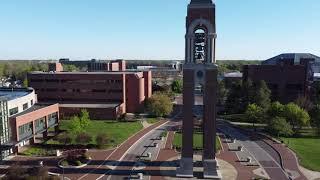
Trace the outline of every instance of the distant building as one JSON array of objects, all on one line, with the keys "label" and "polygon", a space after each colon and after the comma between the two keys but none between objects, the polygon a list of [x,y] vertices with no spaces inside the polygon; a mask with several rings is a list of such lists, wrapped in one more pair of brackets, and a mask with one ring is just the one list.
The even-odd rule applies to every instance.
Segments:
[{"label": "distant building", "polygon": [[303,65],[307,66],[308,69],[310,74],[316,73],[320,73],[320,57],[316,56],[312,54],[306,53],[285,53],[274,57],[262,62],[262,65],[280,65],[284,64],[289,65]]},{"label": "distant building", "polygon": [[139,72],[131,71],[119,71],[125,68],[125,61],[118,61],[110,65],[110,68],[117,71],[95,72],[60,72],[56,71],[52,72],[33,72],[28,74],[28,81],[30,86],[33,87],[38,95],[38,100],[41,102],[59,103],[60,111],[61,118],[67,118],[80,112],[81,109],[87,109],[92,119],[115,119],[126,113],[138,113],[144,111],[144,103],[145,99],[150,97],[152,93],[152,77],[150,71]]},{"label": "distant building", "polygon": [[309,85],[306,67],[302,65],[296,65],[292,66],[288,65],[248,65],[244,67],[244,77],[243,77],[245,81],[251,79],[255,83],[263,79],[267,84],[272,93],[272,99],[277,100],[283,103],[286,103],[294,101],[300,96],[308,96],[309,92]]},{"label": "distant building", "polygon": [[47,135],[49,128],[57,126],[59,121],[59,110],[57,104],[37,104],[37,97],[34,90],[30,88],[27,89],[23,88],[16,89],[6,88],[0,88],[0,106],[1,126],[0,133],[1,139],[0,143],[1,153],[1,160],[5,158],[14,153],[18,153],[22,146],[34,143],[36,135],[41,135],[44,139]]},{"label": "distant building", "polygon": [[71,61],[68,59],[61,59],[60,58],[59,63],[69,65],[74,65],[79,67],[88,68],[86,69],[90,72],[94,72],[113,71],[126,71],[126,61],[121,59],[108,61],[104,60],[98,60],[94,59],[90,60],[79,60]]},{"label": "distant building", "polygon": [[225,85],[226,88],[230,88],[231,87],[233,83],[237,82],[241,82],[243,77],[243,73],[239,72],[231,72],[229,73],[225,73],[222,78],[223,78]]},{"label": "distant building", "polygon": [[88,71],[91,72],[95,72],[112,71],[126,71],[126,62],[123,60],[119,60],[109,61],[100,61],[94,59],[89,62],[88,63]]}]

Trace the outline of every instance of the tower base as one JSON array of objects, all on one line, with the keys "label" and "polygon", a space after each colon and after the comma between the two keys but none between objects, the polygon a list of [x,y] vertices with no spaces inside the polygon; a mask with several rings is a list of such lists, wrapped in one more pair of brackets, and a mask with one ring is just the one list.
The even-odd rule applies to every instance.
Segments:
[{"label": "tower base", "polygon": [[207,159],[203,161],[203,165],[204,169],[203,176],[205,179],[220,179],[218,180],[222,179],[222,178],[221,174],[219,170],[219,166],[216,160],[217,159]]},{"label": "tower base", "polygon": [[178,177],[185,178],[192,178],[193,176],[193,158],[181,158],[180,162],[180,166],[181,167],[177,168],[176,176]]}]

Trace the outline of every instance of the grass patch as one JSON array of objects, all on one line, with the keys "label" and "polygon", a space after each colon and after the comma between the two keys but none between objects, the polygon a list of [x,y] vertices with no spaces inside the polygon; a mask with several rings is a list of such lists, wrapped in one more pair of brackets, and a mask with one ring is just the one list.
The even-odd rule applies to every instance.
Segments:
[{"label": "grass patch", "polygon": [[[202,150],[203,148],[203,134],[201,133],[197,133],[193,134],[193,148],[197,150]],[[177,148],[177,149],[181,149],[182,145],[182,134],[180,133],[175,133],[173,144],[173,146]],[[221,149],[221,145],[219,139],[218,141],[218,137],[216,137],[216,150],[220,150]]]},{"label": "grass patch", "polygon": [[[129,122],[107,121],[98,121],[92,120],[89,126],[85,131],[85,132],[89,134],[92,138],[91,142],[88,144],[97,145],[95,139],[98,134],[102,133],[106,133],[110,139],[109,143],[108,143],[107,147],[114,147],[120,144],[134,134],[143,128],[141,123],[137,121],[133,122]],[[59,128],[63,131],[69,132],[71,121],[65,120],[60,122],[60,124]],[[52,139],[46,142],[48,144],[62,144],[57,141]],[[71,138],[73,139],[71,144],[75,145],[76,144],[75,140],[75,136],[74,134],[70,134]]]},{"label": "grass patch", "polygon": [[155,124],[155,123],[159,122],[159,119],[155,118],[148,118],[146,119],[147,123],[151,124]]},{"label": "grass patch", "polygon": [[315,129],[305,128],[303,128],[300,132],[300,137],[281,138],[284,142],[286,144],[296,153],[299,159],[300,164],[306,168],[312,170],[316,171],[320,171],[320,137],[316,135],[316,133]]},{"label": "grass patch", "polygon": [[56,151],[52,149],[47,149],[39,147],[31,147],[26,150],[18,154],[21,154],[19,155],[30,156],[38,156],[42,157],[49,156],[54,156],[56,155]]}]

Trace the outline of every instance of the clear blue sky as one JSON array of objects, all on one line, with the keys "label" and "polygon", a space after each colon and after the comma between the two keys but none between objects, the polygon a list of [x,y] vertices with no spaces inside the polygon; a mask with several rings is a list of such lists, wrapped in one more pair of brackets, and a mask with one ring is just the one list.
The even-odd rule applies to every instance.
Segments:
[{"label": "clear blue sky", "polygon": [[[188,0],[0,0],[0,59],[58,59],[64,57],[72,59],[89,59],[93,58],[110,59],[118,58],[131,59],[184,59],[184,49],[185,19]],[[218,59],[265,59],[283,52],[309,52],[320,56],[320,0],[217,0],[217,28],[218,32],[217,51]]]}]

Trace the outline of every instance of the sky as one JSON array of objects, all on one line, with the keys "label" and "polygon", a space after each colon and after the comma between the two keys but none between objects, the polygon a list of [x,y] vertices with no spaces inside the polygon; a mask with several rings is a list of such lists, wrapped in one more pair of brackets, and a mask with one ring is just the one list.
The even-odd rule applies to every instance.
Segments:
[{"label": "sky", "polygon": [[[128,59],[165,60],[184,59],[184,50],[185,20],[189,0],[0,0],[0,59],[50,59],[69,58],[73,60],[100,59],[115,59],[119,58]],[[217,59],[228,60],[232,59],[263,60],[282,53],[293,52],[302,52],[311,53],[320,56],[320,0],[216,0],[217,32],[218,36],[217,43]]]}]

